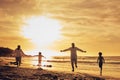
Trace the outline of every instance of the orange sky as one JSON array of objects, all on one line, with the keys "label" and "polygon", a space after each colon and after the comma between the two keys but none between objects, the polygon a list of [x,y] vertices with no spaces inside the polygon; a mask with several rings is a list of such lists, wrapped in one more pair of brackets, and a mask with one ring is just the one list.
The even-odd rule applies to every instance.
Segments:
[{"label": "orange sky", "polygon": [[[58,52],[62,49],[64,49],[70,47],[72,42],[73,42],[80,48],[87,51],[87,53],[85,54],[79,54],[84,56],[89,55],[97,56],[98,51],[104,52],[102,53],[107,56],[111,55],[116,56],[120,56],[120,35],[119,37],[120,31],[120,2],[119,0],[89,0],[91,1],[85,0],[34,0],[0,0],[0,46],[3,47],[8,47],[14,49],[15,49],[19,43],[22,47],[24,51],[30,51],[35,49],[48,50],[53,50]],[[36,22],[30,26],[25,20],[31,19],[31,17],[35,17],[32,22],[33,22],[37,19],[41,17],[39,16],[44,16],[46,17],[44,23],[48,24],[46,28],[44,29],[42,28],[41,23],[38,25],[34,25],[38,23]],[[23,27],[24,27],[27,26],[27,29],[25,29],[26,34],[31,34],[31,36],[25,36],[22,31]],[[60,38],[55,37],[56,31],[57,29],[59,33]],[[60,25],[58,29],[52,24],[55,24]],[[39,34],[39,30],[38,33],[37,33],[36,29],[40,29],[42,33]],[[36,43],[33,42],[33,38],[38,41]],[[49,43],[44,45],[45,41],[47,41],[48,39]],[[52,41],[49,41],[49,39],[54,39],[52,38],[57,38]],[[51,34],[47,36],[45,34]],[[49,33],[47,32],[52,31]],[[34,28],[31,27],[33,26]]]}]

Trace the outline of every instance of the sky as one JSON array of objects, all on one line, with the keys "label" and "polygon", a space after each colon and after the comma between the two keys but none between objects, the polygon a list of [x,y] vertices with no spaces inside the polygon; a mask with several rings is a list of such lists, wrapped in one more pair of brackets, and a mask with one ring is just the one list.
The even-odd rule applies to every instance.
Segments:
[{"label": "sky", "polygon": [[[78,52],[79,55],[86,56],[97,56],[99,51],[103,52],[104,57],[105,56],[120,56],[120,35],[119,37],[120,31],[120,0],[68,0],[0,0],[0,46],[3,47],[8,47],[12,49],[16,49],[17,45],[21,45],[22,49],[22,50],[26,52],[26,54],[32,54],[32,55],[36,54],[35,50],[38,51],[43,51],[44,55],[48,55],[52,54],[55,55],[52,51],[56,53],[57,54],[61,54],[63,53],[59,53],[61,49],[65,49],[70,47],[72,42],[74,42],[76,46],[82,49],[87,51],[87,53],[83,54],[80,52]],[[69,56],[69,51],[68,54]]]}]

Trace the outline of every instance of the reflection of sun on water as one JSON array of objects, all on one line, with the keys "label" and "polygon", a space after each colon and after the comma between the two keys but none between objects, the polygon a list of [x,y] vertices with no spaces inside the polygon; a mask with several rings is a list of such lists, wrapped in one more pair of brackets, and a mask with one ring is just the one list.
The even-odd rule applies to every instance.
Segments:
[{"label": "reflection of sun on water", "polygon": [[[45,58],[47,59],[43,58],[42,57],[41,65],[44,66],[42,65],[47,65],[50,64],[46,61],[49,60],[51,59],[49,58]],[[38,65],[38,57],[33,57],[31,62],[33,66],[34,65]]]}]

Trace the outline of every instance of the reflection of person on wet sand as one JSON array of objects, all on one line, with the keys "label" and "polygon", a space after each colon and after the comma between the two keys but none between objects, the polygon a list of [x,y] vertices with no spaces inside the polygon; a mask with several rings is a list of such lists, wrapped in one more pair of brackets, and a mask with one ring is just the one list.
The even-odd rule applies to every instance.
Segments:
[{"label": "reflection of person on wet sand", "polygon": [[99,54],[99,56],[97,60],[97,63],[99,64],[100,72],[101,77],[102,75],[102,71],[103,61],[105,63],[104,57],[102,56],[102,52],[97,53]]},{"label": "reflection of person on wet sand", "polygon": [[85,52],[87,52],[83,50],[78,48],[77,46],[76,48],[74,43],[72,43],[72,47],[71,47],[67,49],[61,50],[61,52],[70,51],[71,51],[71,63],[73,73],[74,71],[74,63],[77,69],[77,51]]},{"label": "reflection of person on wet sand", "polygon": [[42,52],[39,52],[38,59],[38,65],[41,66],[42,58],[42,57],[46,58],[40,53]]}]

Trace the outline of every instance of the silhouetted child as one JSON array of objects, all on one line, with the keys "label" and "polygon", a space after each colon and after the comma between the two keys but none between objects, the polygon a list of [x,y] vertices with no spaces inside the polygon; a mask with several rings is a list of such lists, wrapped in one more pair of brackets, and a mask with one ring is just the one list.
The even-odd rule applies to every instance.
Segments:
[{"label": "silhouetted child", "polygon": [[61,50],[61,52],[70,51],[71,51],[71,63],[73,73],[74,71],[74,63],[77,69],[77,51],[85,52],[87,51],[83,51],[83,50],[78,48],[77,46],[76,48],[74,43],[72,43],[72,47],[71,47],[67,49]]},{"label": "silhouetted child", "polygon": [[97,60],[97,63],[99,64],[100,72],[101,77],[102,75],[102,69],[103,63],[105,63],[104,57],[102,56],[102,52],[97,53],[99,54],[99,56]]},{"label": "silhouetted child", "polygon": [[40,53],[42,52],[39,52],[38,59],[38,65],[41,66],[42,58],[42,57],[46,58]]}]

